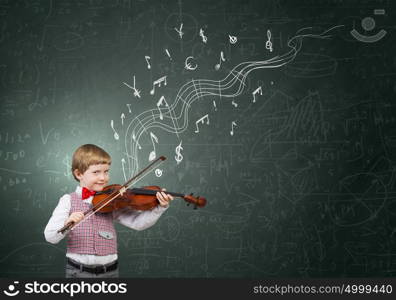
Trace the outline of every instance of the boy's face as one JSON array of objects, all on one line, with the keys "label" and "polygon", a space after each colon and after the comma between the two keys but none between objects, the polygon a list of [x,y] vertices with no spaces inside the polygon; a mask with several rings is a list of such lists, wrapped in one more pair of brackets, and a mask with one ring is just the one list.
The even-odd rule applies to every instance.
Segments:
[{"label": "boy's face", "polygon": [[104,187],[108,184],[109,178],[109,173],[110,165],[106,164],[99,164],[95,165],[91,165],[83,174],[79,170],[75,170],[75,176],[79,179],[81,187],[85,187],[90,190],[95,191],[102,191]]}]

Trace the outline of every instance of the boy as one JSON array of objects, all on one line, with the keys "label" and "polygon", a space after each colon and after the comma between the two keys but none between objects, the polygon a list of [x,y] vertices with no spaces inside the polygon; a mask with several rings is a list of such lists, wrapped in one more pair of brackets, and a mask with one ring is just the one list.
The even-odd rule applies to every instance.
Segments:
[{"label": "boy", "polygon": [[[141,212],[130,210],[115,211],[111,213],[96,213],[88,219],[81,223],[68,233],[67,252],[66,279],[75,277],[82,278],[86,277],[105,278],[118,277],[117,254],[117,237],[112,220],[135,230],[142,230],[153,226],[168,206],[173,197],[169,194],[165,194],[164,190],[156,195],[160,205],[150,210]],[[79,223],[84,217],[83,212],[90,208],[94,193],[102,190],[109,183],[109,173],[111,158],[108,153],[96,145],[88,144],[79,147],[75,152],[72,159],[72,174],[79,184],[74,192],[61,197],[45,229],[44,234],[47,241],[54,244],[63,239],[66,235],[56,232],[69,222]]]}]

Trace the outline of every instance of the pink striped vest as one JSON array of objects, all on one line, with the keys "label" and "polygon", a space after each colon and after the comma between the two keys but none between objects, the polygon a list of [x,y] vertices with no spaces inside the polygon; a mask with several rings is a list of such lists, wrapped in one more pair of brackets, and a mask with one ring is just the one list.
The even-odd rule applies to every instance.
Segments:
[{"label": "pink striped vest", "polygon": [[[68,234],[67,248],[67,252],[71,253],[86,254],[100,255],[100,256],[112,254],[117,254],[117,238],[115,229],[113,223],[112,213],[97,213],[92,216],[80,224]],[[84,212],[90,208],[90,205],[84,202],[81,198],[81,196],[74,192],[70,194],[71,198],[71,207],[70,214],[74,212],[80,211]]]}]

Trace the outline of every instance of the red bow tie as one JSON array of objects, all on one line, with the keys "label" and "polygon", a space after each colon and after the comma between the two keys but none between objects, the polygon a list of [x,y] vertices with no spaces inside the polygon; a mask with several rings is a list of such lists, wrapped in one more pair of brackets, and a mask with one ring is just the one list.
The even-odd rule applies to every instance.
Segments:
[{"label": "red bow tie", "polygon": [[96,192],[95,191],[91,191],[88,189],[84,187],[82,189],[82,200],[89,198],[91,196],[95,195]]}]

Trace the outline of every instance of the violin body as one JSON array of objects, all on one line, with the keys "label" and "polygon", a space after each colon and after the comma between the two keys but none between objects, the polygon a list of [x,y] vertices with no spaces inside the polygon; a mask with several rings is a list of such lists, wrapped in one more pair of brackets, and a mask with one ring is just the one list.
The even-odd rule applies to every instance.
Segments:
[{"label": "violin body", "polygon": [[[122,187],[122,185],[114,184],[105,187],[102,191],[95,194],[92,203],[93,207],[96,207],[95,212],[108,213],[115,210],[127,208],[137,210],[150,210],[159,205],[159,201],[156,197],[156,193],[162,191],[159,186],[147,186],[140,188],[126,189],[126,192],[120,195],[119,191]],[[202,197],[194,197],[192,195],[184,195],[179,193],[169,192],[165,192],[174,196],[184,198],[186,202],[192,203],[199,207],[205,206],[206,202],[206,199]],[[107,201],[113,198],[111,194],[114,194],[114,199],[111,201]]]}]

